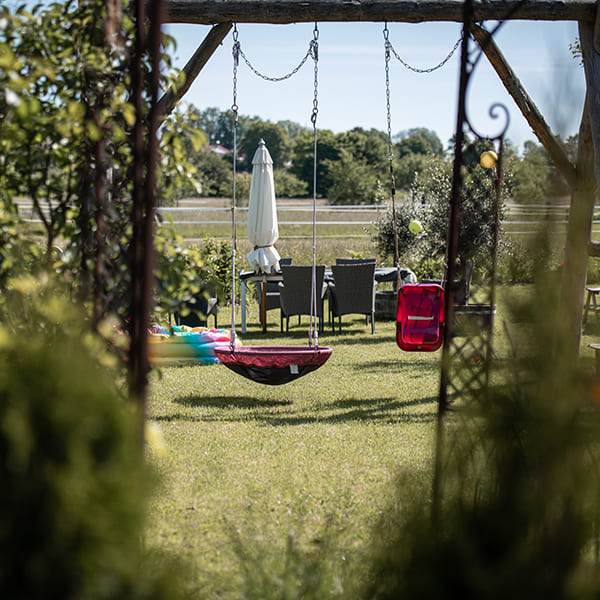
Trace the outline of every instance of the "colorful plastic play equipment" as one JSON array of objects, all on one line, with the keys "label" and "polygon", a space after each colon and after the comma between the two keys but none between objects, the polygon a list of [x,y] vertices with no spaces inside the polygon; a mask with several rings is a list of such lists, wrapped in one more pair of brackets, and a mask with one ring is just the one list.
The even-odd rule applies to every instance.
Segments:
[{"label": "colorful plastic play equipment", "polygon": [[[215,349],[222,347],[230,348],[231,336],[230,331],[225,329],[192,328],[184,326],[174,326],[172,333],[161,327],[154,327],[148,338],[149,344],[148,349],[149,361],[155,366],[173,366],[189,364],[206,365],[220,363],[215,354]],[[240,344],[239,338],[236,343]]]}]

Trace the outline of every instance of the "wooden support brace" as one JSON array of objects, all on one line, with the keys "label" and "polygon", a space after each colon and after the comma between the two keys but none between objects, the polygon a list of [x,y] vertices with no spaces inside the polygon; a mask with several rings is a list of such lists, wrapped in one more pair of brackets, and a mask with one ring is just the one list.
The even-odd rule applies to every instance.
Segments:
[{"label": "wooden support brace", "polygon": [[533,101],[527,93],[493,40],[488,32],[480,26],[473,24],[470,28],[474,38],[480,46],[504,85],[538,138],[571,188],[575,187],[577,179],[576,169],[570,161],[564,149],[552,132],[549,126]]},{"label": "wooden support brace", "polygon": [[163,120],[168,116],[190,87],[193,82],[202,69],[224,39],[232,27],[232,23],[220,23],[211,29],[202,43],[185,66],[183,70],[184,79],[182,84],[176,87],[171,87],[160,99],[157,106],[161,120]]}]

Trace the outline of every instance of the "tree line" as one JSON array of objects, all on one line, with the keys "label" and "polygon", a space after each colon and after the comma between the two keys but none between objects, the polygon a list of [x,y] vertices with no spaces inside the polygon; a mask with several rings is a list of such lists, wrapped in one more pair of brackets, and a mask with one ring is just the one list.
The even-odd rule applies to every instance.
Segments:
[{"label": "tree line", "polygon": [[[354,127],[348,131],[337,134],[327,129],[318,129],[317,174],[316,190],[318,195],[334,205],[353,204],[376,204],[390,196],[390,143],[386,132],[371,128]],[[274,122],[255,116],[239,115],[238,120],[237,200],[242,204],[247,200],[250,185],[251,161],[260,139],[264,139],[273,161],[277,197],[309,197],[313,189],[313,130],[290,120]],[[201,195],[206,197],[231,196],[234,133],[232,111],[210,107],[202,110],[192,105],[179,106],[180,118],[196,136],[202,131],[203,146],[198,148],[187,142],[185,158],[191,167],[191,175],[175,192],[172,199]],[[526,140],[522,152],[508,139],[504,148],[506,180],[510,195],[515,201],[523,203],[543,203],[548,197],[568,194],[567,185],[542,145]],[[401,131],[393,136],[391,151],[393,172],[397,189],[409,194],[418,177],[451,162],[453,153],[453,138],[444,146],[436,132],[425,127],[416,127]],[[568,153],[573,156],[577,147],[577,135],[563,141]],[[225,155],[208,151],[210,145],[219,145],[231,151]]]}]

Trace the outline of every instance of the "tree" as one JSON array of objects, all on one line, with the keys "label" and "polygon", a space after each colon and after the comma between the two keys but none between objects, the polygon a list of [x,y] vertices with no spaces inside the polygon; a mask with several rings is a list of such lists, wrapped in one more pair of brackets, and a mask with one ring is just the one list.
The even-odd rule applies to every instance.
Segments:
[{"label": "tree", "polygon": [[414,182],[416,177],[426,168],[430,159],[434,158],[441,160],[444,156],[443,148],[441,142],[435,133],[424,128],[407,130],[401,140],[394,145],[393,151],[396,158],[394,168],[397,189],[409,189]]},{"label": "tree", "polygon": [[306,183],[300,179],[288,169],[274,169],[274,179],[276,196],[283,198],[296,198],[305,197],[308,192],[308,187]]},{"label": "tree", "polygon": [[354,204],[374,204],[377,199],[377,188],[378,180],[372,168],[363,160],[355,159],[348,150],[342,149],[339,160],[335,161],[326,161],[325,166],[333,182],[328,192],[328,202],[333,205]]},{"label": "tree", "polygon": [[341,146],[350,152],[353,158],[373,167],[378,174],[385,170],[388,166],[388,145],[386,135],[381,131],[374,129],[367,131],[360,127],[356,127],[345,133],[339,134],[340,142]]},{"label": "tree", "polygon": [[247,127],[239,145],[239,156],[244,159],[243,164],[249,171],[252,167],[252,159],[258,147],[260,139],[264,140],[273,161],[274,168],[281,168],[289,161],[290,155],[290,142],[288,132],[280,125],[266,121],[257,120],[250,123]]},{"label": "tree", "polygon": [[425,140],[430,152],[437,156],[442,156],[445,154],[443,145],[437,134],[432,130],[422,127],[408,129],[401,132],[395,136],[395,140],[402,141],[414,137],[419,137]]},{"label": "tree", "polygon": [[196,108],[185,105],[179,105],[168,117],[163,123],[160,140],[160,149],[162,157],[162,168],[159,173],[159,204],[170,204],[179,199],[186,196],[195,196],[201,193],[203,181],[202,175],[194,163],[194,159],[208,143],[208,135],[199,127],[200,113]]},{"label": "tree", "polygon": [[[0,181],[6,210],[0,217],[2,228],[14,218],[14,198],[26,196],[32,199],[34,213],[42,222],[45,234],[46,264],[51,265],[55,239],[66,246],[63,258],[73,286],[72,291],[84,305],[92,307],[94,326],[109,314],[116,314],[126,322],[129,315],[130,271],[132,166],[133,156],[131,142],[136,110],[129,101],[131,88],[130,55],[135,29],[130,19],[109,19],[106,3],[100,0],[81,2],[70,1],[36,6],[28,13],[23,7],[12,14],[2,8],[0,80],[8,83],[0,94]],[[199,141],[200,131],[176,111],[162,126],[162,156],[159,179],[164,200],[194,173],[185,160],[185,142]],[[9,253],[2,249],[3,266],[8,266]],[[147,109],[150,97],[143,94],[143,105]],[[105,25],[110,21],[112,34],[108,37]]]},{"label": "tree", "polygon": [[394,176],[397,189],[408,190],[414,182],[420,173],[422,173],[433,159],[431,154],[415,153],[411,152],[394,161]]},{"label": "tree", "polygon": [[197,177],[200,182],[202,195],[210,197],[217,197],[226,196],[232,185],[232,166],[229,160],[222,156],[210,151],[206,150],[198,153],[192,158],[192,162],[197,170]]},{"label": "tree", "polygon": [[93,340],[86,329],[86,315],[73,303],[64,299],[64,289],[47,280],[43,285],[28,279],[14,282],[8,305],[0,308],[5,335],[0,350],[0,478],[3,487],[0,502],[0,597],[13,599],[42,598],[49,600],[80,598],[94,600],[143,598],[150,600],[184,598],[181,568],[149,555],[140,541],[145,531],[144,517],[154,475],[145,454],[140,451],[138,427],[134,413],[123,399],[117,363],[98,339]]},{"label": "tree", "polygon": [[221,132],[218,130],[219,126],[219,120],[222,113],[217,107],[209,107],[200,112],[199,122],[203,131],[205,131],[209,139],[209,143],[212,144],[221,143]]},{"label": "tree", "polygon": [[[474,260],[479,256],[484,258],[489,256],[493,241],[495,217],[494,211],[495,207],[494,170],[484,169],[479,165],[479,159],[482,149],[486,148],[485,142],[477,142],[473,145],[467,145],[464,155],[467,166],[463,178],[463,185],[460,202],[460,224],[458,240],[458,253],[460,265],[465,265],[467,260]],[[426,254],[433,257],[442,257],[446,254],[450,201],[452,194],[452,165],[444,161],[431,161],[427,169],[416,179],[412,189],[414,197],[423,199],[428,208],[424,224],[425,235],[423,249]],[[506,198],[507,190],[502,187],[502,199]]]},{"label": "tree", "polygon": [[[327,166],[339,159],[341,151],[340,139],[330,130],[317,130],[317,171],[316,186],[317,194],[321,196],[327,196],[329,190],[334,182]],[[313,132],[309,131],[302,134],[295,140],[292,153],[292,172],[308,185],[309,190],[313,191],[313,167],[314,151]]]},{"label": "tree", "polygon": [[298,123],[293,121],[287,120],[281,120],[276,123],[284,128],[287,132],[289,136],[291,143],[301,134],[309,130],[309,128]]},{"label": "tree", "polygon": [[550,171],[549,158],[543,147],[528,139],[524,144],[523,158],[513,166],[515,169],[513,177],[513,194],[515,202],[524,203],[544,203],[548,195],[550,189],[549,182],[549,175]]},{"label": "tree", "polygon": [[[418,251],[422,245],[422,241],[421,237],[410,232],[409,225],[413,219],[420,220],[424,219],[424,210],[417,204],[412,203],[408,204],[402,204],[396,207],[396,228],[398,243],[398,252],[400,260],[411,262],[409,259],[422,254]],[[395,243],[393,211],[389,209],[384,215],[376,224],[376,232],[372,238],[379,255],[384,260],[389,257],[395,260]]]}]

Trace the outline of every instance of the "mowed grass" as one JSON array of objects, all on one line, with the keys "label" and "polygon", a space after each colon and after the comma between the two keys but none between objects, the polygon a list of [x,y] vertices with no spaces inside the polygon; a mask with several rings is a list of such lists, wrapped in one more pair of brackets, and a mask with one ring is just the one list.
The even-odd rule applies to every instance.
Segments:
[{"label": "mowed grass", "polygon": [[[395,344],[395,322],[378,321],[374,336],[362,317],[344,317],[343,333],[333,335],[328,325],[320,338],[320,345],[334,348],[330,360],[318,370],[282,387],[256,384],[220,366],[166,368],[152,377],[148,420],[161,429],[167,451],[149,453],[162,476],[160,486],[152,501],[147,546],[175,553],[188,565],[187,580],[194,598],[284,597],[280,586],[300,567],[290,548],[301,548],[301,563],[318,553],[319,563],[336,572],[339,586],[356,590],[368,564],[367,552],[387,508],[398,501],[397,475],[408,474],[419,484],[409,492],[408,501],[429,503],[441,353],[402,353]],[[299,327],[297,317],[290,320],[290,336],[279,334],[278,311],[271,311],[266,335],[258,325],[258,308],[252,302],[247,333],[241,337],[245,345],[307,345],[307,317]],[[532,289],[528,286],[500,287],[495,330],[495,364],[500,366],[511,351],[505,332],[526,342],[528,332],[518,323],[510,323],[505,301],[524,296]],[[582,341],[582,357],[592,374],[595,360],[586,343],[599,340],[600,327],[590,323]],[[262,592],[250,594],[248,580],[257,577],[264,582]],[[225,325],[228,315],[222,310],[218,324]]]},{"label": "mowed grass", "polygon": [[[153,377],[148,416],[162,430],[167,450],[165,455],[155,456],[163,481],[152,505],[148,545],[177,553],[190,565],[190,585],[198,598],[244,598],[243,568],[236,551],[236,530],[246,548],[259,548],[265,570],[283,571],[290,538],[304,548],[335,536],[332,558],[356,569],[376,523],[392,498],[391,485],[399,470],[427,474],[431,464],[439,377],[439,354],[401,354],[395,343],[393,322],[378,322],[374,337],[362,318],[346,317],[343,335],[322,334],[320,345],[333,347],[332,357],[321,369],[284,386],[266,386],[251,382],[221,366],[164,368],[161,377]],[[306,345],[307,317],[299,328],[295,318],[289,337],[282,336],[273,310],[267,336],[254,324],[243,338],[244,344]]]}]

